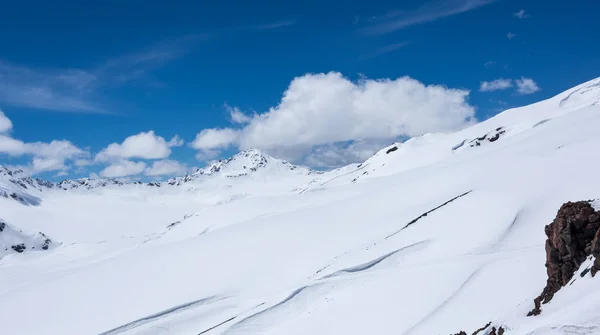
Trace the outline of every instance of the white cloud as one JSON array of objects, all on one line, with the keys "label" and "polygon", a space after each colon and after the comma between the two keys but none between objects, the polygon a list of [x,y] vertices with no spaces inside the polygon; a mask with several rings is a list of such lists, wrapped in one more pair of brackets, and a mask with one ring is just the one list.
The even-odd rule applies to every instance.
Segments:
[{"label": "white cloud", "polygon": [[493,67],[497,64],[496,63],[495,61],[489,61],[485,63],[484,66],[484,67],[489,68]]},{"label": "white cloud", "polygon": [[513,83],[511,79],[504,79],[500,78],[502,79],[498,79],[491,81],[485,81],[481,82],[479,91],[483,92],[488,92],[507,89],[512,87]]},{"label": "white cloud", "polygon": [[418,81],[407,77],[376,80],[362,79],[354,83],[335,71],[325,74],[308,74],[294,79],[284,94],[278,106],[270,108],[267,112],[253,116],[251,121],[241,129],[226,128],[222,129],[205,129],[198,134],[191,146],[200,150],[210,150],[226,148],[230,145],[234,145],[241,149],[255,147],[291,160],[296,160],[305,155],[315,146],[333,144],[340,142],[375,139],[391,139],[401,136],[416,136],[429,132],[440,132],[457,130],[475,122],[475,109],[466,102],[470,91],[435,85],[426,86]]},{"label": "white cloud", "polygon": [[160,67],[169,62],[184,55],[191,44],[198,40],[206,38],[208,35],[192,35],[161,43],[145,50],[123,55],[107,60],[101,65],[97,67],[84,69],[62,68],[32,68],[0,60],[0,100],[4,104],[29,108],[67,112],[90,113],[107,113],[102,93],[105,88],[123,85],[133,81],[143,79],[152,84],[157,81],[148,76],[149,72]]},{"label": "white cloud", "polygon": [[8,136],[0,135],[0,153],[7,154],[13,156],[20,156],[26,153],[26,147],[25,143],[19,140],[14,139]]},{"label": "white cloud", "polygon": [[507,35],[508,40],[509,39],[514,39],[512,38],[516,37],[516,34],[515,34],[511,32],[510,31]]},{"label": "white cloud", "polygon": [[377,49],[368,53],[362,54],[359,58],[359,60],[364,60],[380,56],[394,51],[404,47],[410,44],[410,42],[400,42],[402,43],[397,43],[384,46]]},{"label": "white cloud", "polygon": [[93,163],[91,160],[87,159],[75,159],[74,162],[75,166],[79,167],[83,167],[92,165]]},{"label": "white cloud", "polygon": [[205,129],[196,135],[196,139],[192,142],[191,146],[196,149],[203,150],[220,149],[225,148],[233,144],[237,141],[239,135],[239,131],[234,129],[228,128],[216,129],[218,128],[212,128],[208,129]]},{"label": "white cloud", "polygon": [[63,158],[49,158],[35,157],[32,159],[31,170],[32,173],[37,173],[47,171],[57,171],[57,170],[66,172],[67,167]]},{"label": "white cloud", "polygon": [[55,179],[57,177],[67,176],[68,174],[68,172],[66,171],[60,171],[54,175]]},{"label": "white cloud", "polygon": [[[16,157],[26,155],[33,156],[31,163],[23,168],[32,173],[37,173],[45,171],[58,171],[56,170],[67,171],[69,168],[65,161],[79,159],[84,159],[89,156],[89,152],[79,148],[68,140],[54,140],[50,142],[35,142],[27,143],[9,136],[0,134],[0,153]],[[12,130],[12,123],[0,110],[0,127],[6,131]]]},{"label": "white cloud", "polygon": [[87,155],[87,152],[79,148],[73,144],[69,141],[65,140],[54,140],[49,143],[37,142],[29,143],[25,144],[26,148],[26,152],[33,155],[45,158],[57,158],[70,159],[75,157]]},{"label": "white cloud", "polygon": [[179,135],[175,135],[172,139],[167,142],[167,145],[170,147],[178,147],[183,145],[184,144],[184,140],[179,137]]},{"label": "white cloud", "polygon": [[171,153],[170,147],[182,145],[183,141],[176,136],[168,142],[162,137],[155,135],[154,131],[148,131],[127,137],[121,144],[117,143],[113,143],[108,146],[97,154],[95,160],[98,161],[107,161],[115,159],[127,159],[131,158],[154,159],[160,159],[168,157]]},{"label": "white cloud", "polygon": [[145,174],[149,176],[170,175],[181,175],[185,174],[187,170],[186,166],[176,161],[172,160],[160,160],[159,161],[155,161],[152,165],[145,170]]},{"label": "white cloud", "polygon": [[4,114],[2,110],[0,110],[0,134],[2,134],[7,133],[11,131],[13,126],[11,120]]},{"label": "white cloud", "polygon": [[251,119],[251,117],[245,114],[237,107],[232,107],[226,104],[225,103],[225,107],[228,112],[229,112],[230,116],[231,122],[237,124],[244,124],[248,123]]},{"label": "white cloud", "polygon": [[252,26],[241,27],[240,29],[255,30],[267,30],[276,29],[284,27],[287,27],[296,24],[296,21],[292,20],[281,20],[283,21],[278,21],[269,23],[256,25]]},{"label": "white cloud", "polygon": [[100,172],[100,176],[105,177],[122,177],[139,174],[146,168],[146,164],[143,162],[135,162],[127,160],[121,160],[114,162]]},{"label": "white cloud", "polygon": [[527,95],[535,93],[541,90],[540,88],[534,80],[530,78],[521,77],[521,79],[516,80],[517,90],[518,93],[523,95]]},{"label": "white cloud", "polygon": [[513,14],[516,17],[520,19],[524,19],[529,17],[529,14],[528,14],[522,9],[517,12]]},{"label": "white cloud", "polygon": [[390,139],[376,140],[356,141],[347,145],[342,143],[330,144],[316,147],[304,160],[304,164],[315,167],[330,168],[344,166],[356,162],[361,162],[367,159],[387,145],[393,143]]},{"label": "white cloud", "polygon": [[195,158],[199,161],[205,161],[213,159],[218,156],[220,154],[219,150],[206,149],[202,149],[198,151],[198,152],[195,156]]},{"label": "white cloud", "polygon": [[361,33],[369,35],[376,35],[390,33],[410,26],[427,22],[431,22],[442,18],[451,16],[472,10],[485,5],[492,3],[497,0],[437,0],[426,3],[417,9],[412,11],[401,10],[389,13],[379,18],[375,24],[361,29]]}]

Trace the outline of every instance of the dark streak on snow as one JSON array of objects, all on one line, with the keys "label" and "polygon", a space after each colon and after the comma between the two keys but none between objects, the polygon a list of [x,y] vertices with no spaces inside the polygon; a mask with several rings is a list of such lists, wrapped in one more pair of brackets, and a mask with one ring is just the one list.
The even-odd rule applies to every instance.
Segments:
[{"label": "dark streak on snow", "polygon": [[322,285],[320,284],[314,284],[310,285],[304,286],[295,290],[283,300],[261,311],[255,313],[241,320],[233,325],[230,329],[231,330],[242,325],[247,322],[258,317],[275,309],[285,304],[307,289]]},{"label": "dark streak on snow", "polygon": [[440,304],[432,311],[418,322],[406,331],[404,334],[409,334],[419,327],[422,323],[431,318],[440,311],[453,299],[466,287],[469,283],[481,270],[481,268],[478,268],[470,274],[468,278],[446,299]]},{"label": "dark streak on snow", "polygon": [[222,322],[207,329],[199,333],[198,335],[201,335],[207,333],[207,332],[216,328],[230,321],[234,320],[237,316],[234,316]]},{"label": "dark streak on snow", "polygon": [[498,240],[497,244],[502,242],[509,236],[512,231],[512,230],[518,221],[519,216],[521,212],[522,211],[518,211],[515,215],[515,216],[512,222],[511,223],[503,233]]},{"label": "dark streak on snow", "polygon": [[170,314],[192,308],[198,305],[203,305],[208,304],[225,299],[227,297],[213,296],[205,298],[180,305],[165,310],[131,322],[99,334],[100,335],[116,335],[149,323],[157,319]]},{"label": "dark streak on snow", "polygon": [[428,240],[424,240],[409,245],[396,250],[365,263],[354,266],[336,271],[333,273],[320,278],[319,280],[327,279],[333,277],[345,274],[359,272],[367,270],[377,265],[386,259],[400,252],[415,246],[429,242]]},{"label": "dark streak on snow", "polygon": [[472,190],[470,190],[449,200],[442,204],[422,214],[416,218],[409,222],[409,223],[399,230],[387,236],[386,236],[385,240],[397,234],[403,230],[407,228],[429,214],[433,212],[462,197],[472,192]]}]

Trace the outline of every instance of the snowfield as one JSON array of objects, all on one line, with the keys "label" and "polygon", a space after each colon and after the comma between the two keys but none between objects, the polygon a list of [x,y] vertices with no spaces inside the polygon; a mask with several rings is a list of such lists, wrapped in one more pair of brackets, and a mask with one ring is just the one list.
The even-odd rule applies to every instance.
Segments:
[{"label": "snowfield", "polygon": [[[23,188],[6,172],[0,181],[0,216],[11,226],[0,233],[0,333],[4,334],[116,335],[183,334],[452,334],[462,330],[471,332],[489,322],[503,326],[509,334],[600,334],[600,278],[579,274],[592,260],[581,266],[572,283],[558,292],[538,317],[525,317],[546,282],[544,226],[553,220],[559,207],[567,201],[600,199],[600,77],[543,102],[507,111],[455,134],[428,134],[386,147],[365,162],[321,174],[268,156],[257,150],[249,150],[193,174],[156,185],[90,181],[39,186]],[[7,252],[16,240],[35,245],[35,235],[20,232],[42,232],[56,242],[47,250],[27,248],[24,252]]]}]

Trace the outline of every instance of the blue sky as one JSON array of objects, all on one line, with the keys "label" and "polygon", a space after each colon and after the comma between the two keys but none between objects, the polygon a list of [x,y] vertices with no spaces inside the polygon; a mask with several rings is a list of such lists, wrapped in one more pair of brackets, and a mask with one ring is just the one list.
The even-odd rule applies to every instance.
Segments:
[{"label": "blue sky", "polygon": [[257,147],[282,158],[320,168],[332,167],[363,159],[388,142],[426,132],[455,130],[511,107],[520,106],[544,99],[600,75],[600,48],[595,37],[600,2],[519,1],[513,0],[387,1],[379,0],[346,2],[330,1],[277,2],[273,1],[157,1],[113,0],[98,2],[66,1],[24,1],[4,4],[0,16],[0,111],[0,163],[24,168],[43,177],[56,179],[94,174],[142,178],[162,178],[249,147]]}]

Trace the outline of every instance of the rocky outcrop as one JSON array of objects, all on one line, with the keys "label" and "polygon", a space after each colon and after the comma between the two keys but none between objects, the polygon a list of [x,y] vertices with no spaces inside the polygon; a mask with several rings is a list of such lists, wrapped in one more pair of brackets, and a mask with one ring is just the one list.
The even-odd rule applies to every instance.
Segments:
[{"label": "rocky outcrop", "polygon": [[[541,311],[541,304],[548,303],[559,290],[569,282],[583,261],[591,254],[600,256],[600,245],[598,245],[598,229],[600,225],[600,213],[591,206],[590,201],[581,201],[577,202],[568,202],[562,205],[552,223],[544,227],[547,238],[545,246],[546,253],[547,283],[541,294],[534,301],[535,307],[527,316],[539,315]],[[595,264],[596,271],[600,268],[600,264]],[[598,263],[598,256],[595,261]]]},{"label": "rocky outcrop", "polygon": [[595,259],[594,263],[592,267],[591,272],[592,276],[595,276],[598,271],[600,271],[600,228],[596,233],[596,234],[592,242],[591,248],[591,252]]},{"label": "rocky outcrop", "polygon": [[22,253],[26,251],[34,251],[47,250],[58,244],[52,241],[48,236],[41,232],[33,234],[28,234],[10,225],[0,218],[0,258],[12,253]]},{"label": "rocky outcrop", "polygon": [[[500,327],[491,326],[491,322],[488,323],[471,334],[474,335],[501,335],[505,334],[505,332],[504,328],[500,326]],[[456,335],[469,335],[464,331],[460,331],[460,332],[453,334]]]}]

